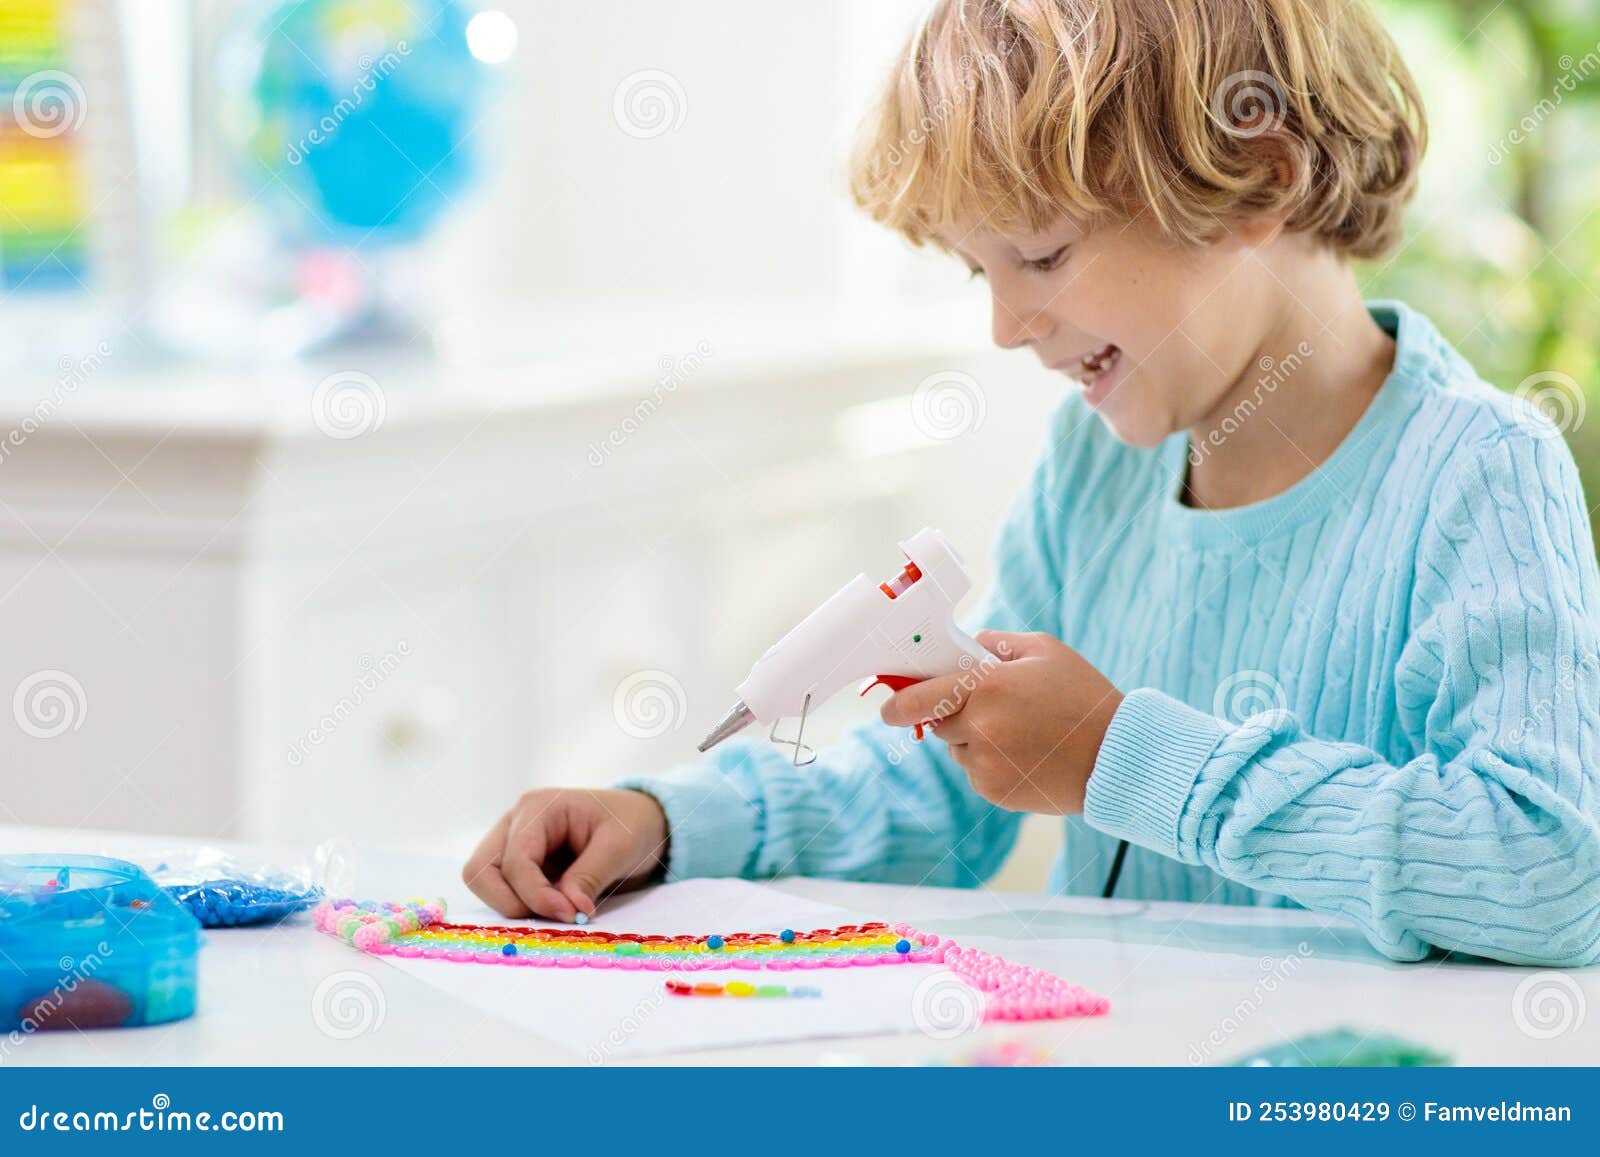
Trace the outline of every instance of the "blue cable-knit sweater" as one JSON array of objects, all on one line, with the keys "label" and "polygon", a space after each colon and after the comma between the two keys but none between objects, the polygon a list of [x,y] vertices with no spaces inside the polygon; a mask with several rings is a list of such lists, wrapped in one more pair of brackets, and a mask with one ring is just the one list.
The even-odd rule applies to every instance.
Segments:
[{"label": "blue cable-knit sweater", "polygon": [[[1523,963],[1582,964],[1600,960],[1600,584],[1587,509],[1569,449],[1537,410],[1484,384],[1423,316],[1386,303],[1371,312],[1397,340],[1396,364],[1360,422],[1322,467],[1282,494],[1249,507],[1204,512],[1179,503],[1189,439],[1179,434],[1152,451],[1119,444],[1075,396],[1059,408],[1029,487],[1013,505],[997,541],[995,586],[971,625],[1049,632],[1076,648],[1126,694],[1097,756],[1082,817],[1072,816],[1049,886],[1056,892],[1098,895],[1119,838],[1132,841],[1117,896],[1271,905],[1294,903],[1352,918],[1385,955],[1416,960],[1437,946]],[[910,744],[904,731],[873,721],[803,769],[760,741],[730,741],[702,762],[629,782],[661,800],[671,828],[669,875],[805,875],[973,886],[996,872],[1014,843],[1020,818],[977,797],[938,739]]]}]

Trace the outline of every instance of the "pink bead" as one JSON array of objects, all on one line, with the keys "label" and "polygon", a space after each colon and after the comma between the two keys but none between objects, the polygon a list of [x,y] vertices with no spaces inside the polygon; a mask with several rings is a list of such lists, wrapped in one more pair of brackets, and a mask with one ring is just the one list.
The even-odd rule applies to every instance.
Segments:
[{"label": "pink bead", "polygon": [[590,967],[601,969],[609,969],[615,967],[615,959],[608,954],[596,954],[589,962]]},{"label": "pink bead", "polygon": [[932,934],[927,934],[922,937],[924,944],[928,947],[935,947],[939,945],[941,941],[939,936]]},{"label": "pink bead", "polygon": [[453,962],[466,962],[472,960],[476,954],[470,952],[455,950],[446,953],[445,958]]},{"label": "pink bead", "polygon": [[767,963],[767,968],[774,971],[791,971],[795,966],[795,962],[790,960],[776,959]]}]

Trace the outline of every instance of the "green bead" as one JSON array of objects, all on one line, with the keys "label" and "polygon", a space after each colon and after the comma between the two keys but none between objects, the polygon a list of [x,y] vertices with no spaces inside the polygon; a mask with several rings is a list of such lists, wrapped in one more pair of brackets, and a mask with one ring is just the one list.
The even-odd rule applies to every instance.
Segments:
[{"label": "green bead", "polygon": [[643,951],[641,945],[635,942],[623,941],[616,944],[614,950],[617,954],[624,955],[634,955],[639,954]]},{"label": "green bead", "polygon": [[756,997],[781,997],[789,995],[786,985],[764,985],[756,988],[755,993]]}]

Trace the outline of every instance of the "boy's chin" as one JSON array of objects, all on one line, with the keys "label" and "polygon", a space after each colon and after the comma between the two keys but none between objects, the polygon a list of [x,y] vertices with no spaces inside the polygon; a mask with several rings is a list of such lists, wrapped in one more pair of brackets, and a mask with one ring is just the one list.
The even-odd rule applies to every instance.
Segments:
[{"label": "boy's chin", "polygon": [[1131,447],[1138,449],[1152,449],[1160,445],[1171,432],[1161,423],[1140,415],[1116,413],[1101,409],[1096,412],[1108,429],[1118,440]]}]

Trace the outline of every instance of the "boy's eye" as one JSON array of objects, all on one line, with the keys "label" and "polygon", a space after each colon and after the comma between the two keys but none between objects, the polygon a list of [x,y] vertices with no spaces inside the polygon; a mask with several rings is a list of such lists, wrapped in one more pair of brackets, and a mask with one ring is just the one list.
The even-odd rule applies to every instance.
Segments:
[{"label": "boy's eye", "polygon": [[1048,272],[1058,267],[1065,258],[1070,248],[1070,245],[1064,245],[1043,258],[1024,260],[1023,264],[1026,268],[1038,272]]}]

